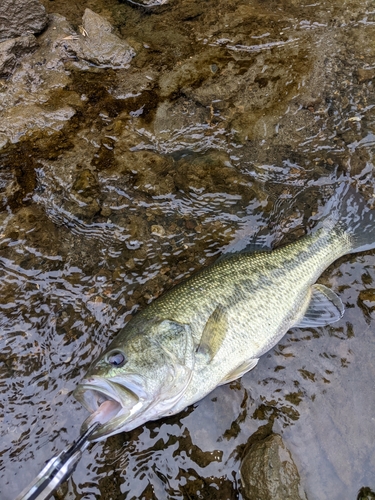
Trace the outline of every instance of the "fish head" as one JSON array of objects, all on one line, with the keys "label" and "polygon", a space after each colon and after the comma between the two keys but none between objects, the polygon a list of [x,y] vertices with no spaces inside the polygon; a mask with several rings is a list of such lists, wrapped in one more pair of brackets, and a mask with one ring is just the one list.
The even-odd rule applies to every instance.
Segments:
[{"label": "fish head", "polygon": [[74,396],[91,414],[82,425],[82,433],[95,422],[102,424],[90,439],[94,441],[99,441],[123,431],[128,431],[150,420],[154,420],[164,415],[173,414],[172,408],[182,397],[191,379],[194,360],[194,344],[189,325],[178,323],[174,321],[157,319],[152,321],[130,322],[97,360],[90,367],[86,375],[74,392]]}]

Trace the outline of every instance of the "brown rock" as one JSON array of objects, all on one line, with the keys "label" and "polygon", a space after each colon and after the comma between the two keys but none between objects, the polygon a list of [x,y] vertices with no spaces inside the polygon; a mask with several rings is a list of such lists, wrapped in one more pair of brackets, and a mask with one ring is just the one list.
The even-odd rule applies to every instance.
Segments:
[{"label": "brown rock", "polygon": [[76,178],[72,187],[73,191],[85,198],[97,196],[100,190],[99,186],[98,181],[95,175],[90,169],[85,169],[78,173]]},{"label": "brown rock", "polygon": [[367,81],[371,80],[375,78],[375,69],[366,69],[360,68],[356,70],[356,75],[359,83],[363,83]]},{"label": "brown rock", "polygon": [[135,51],[126,41],[121,39],[113,33],[113,27],[106,19],[90,10],[86,9],[82,20],[83,24],[82,34],[64,42],[69,47],[69,51],[74,52],[78,58],[100,67],[110,67],[118,69],[127,67],[131,60],[135,55]]},{"label": "brown rock", "polygon": [[121,167],[122,173],[129,177],[129,185],[132,186],[137,190],[148,195],[156,196],[168,194],[174,192],[175,186],[173,179],[174,167],[174,163],[172,159],[153,152],[146,151],[130,152],[126,151],[126,145],[124,149],[120,141],[116,146],[115,153],[115,157],[118,163]]},{"label": "brown rock", "polygon": [[26,54],[31,52],[36,49],[37,45],[35,37],[32,35],[27,35],[0,42],[0,77],[8,77],[12,72],[19,58]]},{"label": "brown rock", "polygon": [[306,500],[306,496],[301,487],[298,471],[289,452],[285,446],[280,436],[276,434],[272,434],[266,438],[253,444],[243,459],[241,466],[242,493],[247,500]]},{"label": "brown rock", "polygon": [[31,33],[36,34],[42,31],[47,26],[47,16],[44,6],[37,0],[1,0],[0,19],[0,40],[10,38],[17,37],[21,35],[25,35]]}]

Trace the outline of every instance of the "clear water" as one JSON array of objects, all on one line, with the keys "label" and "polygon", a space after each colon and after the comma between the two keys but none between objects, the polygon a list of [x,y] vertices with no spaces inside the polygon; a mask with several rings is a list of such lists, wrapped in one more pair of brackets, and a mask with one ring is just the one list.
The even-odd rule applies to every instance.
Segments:
[{"label": "clear water", "polygon": [[[106,16],[139,52],[129,70],[80,73],[72,68],[69,85],[50,99],[77,103],[75,116],[62,130],[48,136],[30,135],[0,152],[0,188],[4,194],[13,181],[20,189],[2,205],[0,242],[0,488],[2,500],[13,499],[38,473],[46,460],[76,438],[87,413],[70,395],[90,364],[136,310],[142,308],[179,281],[208,264],[229,247],[240,248],[243,237],[262,233],[275,245],[298,238],[316,221],[335,181],[348,177],[367,198],[374,197],[375,95],[375,9],[372,1],[344,1],[176,1],[149,13],[115,1],[76,2],[57,0],[45,3],[49,12],[63,13],[76,27],[86,6]],[[59,499],[241,499],[239,465],[244,444],[260,426],[272,425],[273,431],[281,434],[297,465],[309,500],[355,499],[361,486],[375,489],[374,336],[375,277],[373,252],[341,258],[319,279],[341,296],[347,312],[339,323],[323,329],[293,330],[242,379],[220,388],[182,414],[145,425],[129,433],[115,436],[87,451],[70,480],[56,493]]]}]

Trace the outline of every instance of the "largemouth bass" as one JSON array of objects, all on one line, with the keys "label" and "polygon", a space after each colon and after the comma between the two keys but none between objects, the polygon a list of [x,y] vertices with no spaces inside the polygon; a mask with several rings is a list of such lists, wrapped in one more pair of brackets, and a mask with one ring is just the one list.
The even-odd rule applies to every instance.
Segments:
[{"label": "largemouth bass", "polygon": [[339,320],[345,311],[341,300],[332,290],[315,282],[323,271],[338,258],[346,254],[366,250],[375,247],[374,212],[368,209],[360,196],[351,189],[342,185],[335,199],[342,199],[318,225],[313,232],[293,243],[269,252],[242,253],[223,259],[203,270],[165,294],[131,319],[105,351],[90,367],[87,374],[75,391],[75,397],[92,413],[83,425],[83,431],[95,421],[103,424],[92,440],[101,440],[122,431],[128,431],[148,421],[177,413],[205,396],[218,386],[238,378],[256,366],[260,357],[273,347],[291,327],[315,327],[324,326]]}]

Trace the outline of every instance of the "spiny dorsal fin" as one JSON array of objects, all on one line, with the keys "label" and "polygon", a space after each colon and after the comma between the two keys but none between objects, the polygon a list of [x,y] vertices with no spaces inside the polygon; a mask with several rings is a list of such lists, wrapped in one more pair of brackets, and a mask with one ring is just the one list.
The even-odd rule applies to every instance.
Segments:
[{"label": "spiny dorsal fin", "polygon": [[331,290],[325,286],[320,284],[316,284],[311,287],[311,296],[309,305],[304,316],[301,321],[297,324],[295,326],[300,328],[325,326],[340,320],[344,313],[344,307],[340,298]]},{"label": "spiny dorsal fin", "polygon": [[268,235],[253,235],[250,237],[244,237],[241,239],[236,239],[224,249],[224,253],[214,262],[216,263],[228,259],[236,255],[239,255],[245,253],[253,253],[268,252],[272,251],[272,246],[271,242],[272,238]]}]

